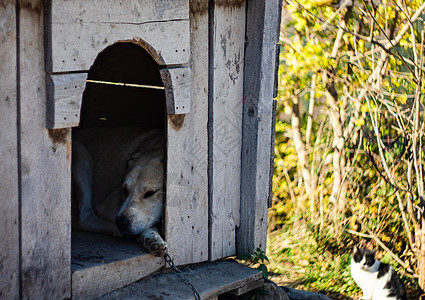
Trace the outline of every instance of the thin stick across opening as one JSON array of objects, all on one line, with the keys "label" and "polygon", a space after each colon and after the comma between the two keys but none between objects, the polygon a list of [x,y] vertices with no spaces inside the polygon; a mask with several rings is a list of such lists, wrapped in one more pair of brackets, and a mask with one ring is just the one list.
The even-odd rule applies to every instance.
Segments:
[{"label": "thin stick across opening", "polygon": [[151,89],[164,90],[165,88],[161,86],[148,85],[136,84],[127,83],[113,82],[104,81],[94,80],[89,80],[89,79],[85,82],[93,83],[110,85],[125,86],[129,87],[146,88]]}]

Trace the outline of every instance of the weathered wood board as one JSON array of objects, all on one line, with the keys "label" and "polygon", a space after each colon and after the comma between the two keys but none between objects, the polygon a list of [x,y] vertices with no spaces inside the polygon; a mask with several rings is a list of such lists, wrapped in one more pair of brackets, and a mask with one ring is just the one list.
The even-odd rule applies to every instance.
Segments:
[{"label": "weathered wood board", "polygon": [[72,233],[72,297],[75,299],[88,298],[101,295],[122,287],[134,282],[158,270],[164,266],[164,259],[153,256],[142,250],[140,245],[134,239],[120,239],[98,234],[79,232],[77,231]]},{"label": "weathered wood board", "polygon": [[20,129],[19,134],[21,154],[21,223],[21,283],[23,299],[62,299],[71,297],[70,246],[70,231],[71,227],[70,208],[70,145],[70,130],[46,130],[46,93],[44,48],[43,0],[20,2],[19,37],[19,68],[20,80],[19,84],[20,106]]},{"label": "weathered wood board", "polygon": [[168,243],[169,254],[177,265],[201,262],[208,260],[208,177],[207,173],[208,161],[208,141],[207,132],[208,110],[208,64],[208,14],[197,14],[190,17],[191,29],[191,49],[192,53],[190,62],[191,72],[191,102],[190,114],[185,115],[169,115],[167,123],[167,178],[165,220],[165,238]]},{"label": "weathered wood board", "polygon": [[258,280],[257,281],[251,282],[242,286],[241,287],[236,289],[229,292],[228,293],[232,295],[239,296],[241,296],[246,293],[258,288],[262,288],[264,285],[264,280],[263,278]]},{"label": "weathered wood board", "polygon": [[47,8],[50,13],[46,28],[46,37],[48,58],[47,63],[47,72],[62,72],[88,70],[99,52],[115,42],[125,40],[140,44],[146,49],[160,65],[172,65],[188,63],[190,52],[188,6],[188,0],[168,1],[138,1],[134,0],[124,1],[103,0],[94,2],[82,0],[76,1],[50,0],[51,10]]},{"label": "weathered wood board", "polygon": [[103,23],[107,22],[118,23],[151,23],[172,20],[189,19],[188,0],[159,0],[155,1],[147,0],[128,0],[124,1],[104,0],[88,1],[76,0],[72,1],[64,0],[50,0],[53,11],[58,13],[52,15],[52,21],[70,23],[76,22],[89,23]]},{"label": "weathered wood board", "polygon": [[[255,287],[259,287],[264,283],[261,281],[262,275],[261,271],[247,267],[230,260],[226,260],[183,268],[182,271],[184,274],[197,289],[202,299],[217,299],[215,297],[222,294],[245,287],[247,291]],[[166,273],[164,274],[157,274],[149,277],[122,289],[103,296],[97,299],[105,300],[110,299],[125,299],[131,295],[132,298],[143,299],[195,299],[192,289],[175,273]],[[259,286],[254,284],[260,283]]]},{"label": "weathered wood board", "polygon": [[2,223],[0,230],[0,241],[2,241],[0,247],[0,299],[19,299],[19,193],[17,131],[17,95],[16,91],[17,83],[16,19],[15,0],[0,1],[0,115],[0,197],[2,204],[0,211],[0,219]]},{"label": "weathered wood board", "polygon": [[213,48],[213,67],[211,75],[212,79],[212,91],[210,101],[210,124],[209,133],[212,137],[210,144],[212,152],[212,168],[210,176],[211,183],[210,198],[210,261],[236,254],[236,227],[239,226],[241,162],[242,126],[243,80],[245,36],[245,4],[237,7],[226,7],[216,6],[214,10],[214,21],[212,30]]},{"label": "weathered wood board", "polygon": [[47,85],[47,127],[51,129],[66,128],[75,127],[79,125],[80,118],[80,114],[83,92],[86,85],[87,73],[73,73],[69,74],[46,75]]},{"label": "weathered wood board", "polygon": [[165,90],[166,96],[166,100],[167,114],[185,114],[190,112],[190,104],[191,82],[191,72],[190,68],[186,67],[180,67],[176,68],[169,68],[160,70],[162,81],[163,79]]},{"label": "weathered wood board", "polygon": [[259,0],[247,0],[247,12],[246,47],[245,56],[250,58],[245,60],[244,83],[243,127],[242,156],[241,193],[241,220],[237,235],[237,246],[238,254],[252,253],[258,247],[265,250],[267,233],[267,203],[270,191],[269,187],[271,160],[270,146],[272,142],[273,124],[273,96],[276,44],[278,35],[280,8],[280,0],[265,1]]}]

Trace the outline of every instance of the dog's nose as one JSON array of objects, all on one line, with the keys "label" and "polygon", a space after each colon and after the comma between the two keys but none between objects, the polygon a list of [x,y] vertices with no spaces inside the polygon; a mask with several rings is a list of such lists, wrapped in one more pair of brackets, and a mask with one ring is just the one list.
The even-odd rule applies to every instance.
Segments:
[{"label": "dog's nose", "polygon": [[123,230],[127,229],[130,224],[130,220],[127,217],[123,216],[117,216],[115,220],[115,223],[117,227],[121,230]]}]

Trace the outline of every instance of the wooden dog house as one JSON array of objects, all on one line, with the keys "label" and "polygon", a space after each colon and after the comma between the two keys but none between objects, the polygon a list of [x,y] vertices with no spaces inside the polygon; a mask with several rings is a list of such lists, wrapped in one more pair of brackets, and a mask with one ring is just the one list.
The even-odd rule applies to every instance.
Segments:
[{"label": "wooden dog house", "polygon": [[[104,238],[76,234],[71,239],[71,128],[78,126],[96,126],[97,122],[118,120],[121,125],[124,121],[120,117],[121,108],[109,99],[99,106],[101,99],[108,99],[109,90],[99,90],[94,80],[122,83],[122,92],[121,107],[132,107],[130,123],[138,118],[137,112],[152,109],[161,115],[155,124],[166,132],[167,145],[164,232],[171,258],[179,266],[217,260],[238,254],[250,253],[266,246],[267,207],[271,197],[271,174],[273,157],[275,72],[280,10],[280,0],[189,0],[68,1],[64,0],[1,0],[0,5],[0,192],[2,207],[0,214],[3,226],[0,230],[0,299],[58,299],[94,297],[131,283],[164,267],[164,259],[138,253],[137,244],[125,240],[118,246]],[[158,99],[137,104],[125,103],[131,97]],[[158,92],[147,88],[141,96],[129,88],[143,89],[142,85],[158,87]],[[117,75],[117,78],[103,78],[101,74]],[[71,248],[84,251],[71,253]]]}]

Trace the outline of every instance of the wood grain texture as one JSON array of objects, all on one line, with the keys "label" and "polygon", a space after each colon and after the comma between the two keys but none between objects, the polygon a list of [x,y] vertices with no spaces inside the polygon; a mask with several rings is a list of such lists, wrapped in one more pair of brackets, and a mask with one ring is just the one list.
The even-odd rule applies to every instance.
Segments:
[{"label": "wood grain texture", "polygon": [[[241,287],[257,283],[262,277],[261,271],[246,266],[230,260],[221,261],[182,268],[182,272],[194,285],[197,289],[202,299],[218,299],[217,296],[232,291]],[[194,299],[194,295],[192,289],[187,285],[182,283],[182,279],[174,272],[168,273],[156,274],[129,286],[101,297],[98,300],[127,299],[129,294],[134,299],[161,299],[165,300],[180,299]]]},{"label": "wood grain texture", "polygon": [[265,1],[257,0],[247,0],[247,27],[246,31],[247,43],[245,54],[243,124],[241,194],[241,218],[240,227],[237,233],[238,247],[238,254],[253,253],[257,247],[266,250],[267,222],[267,203],[270,192],[269,188],[271,161],[270,149],[272,144],[273,110],[273,96],[276,44],[278,35],[280,7],[280,0]]},{"label": "wood grain texture", "polygon": [[210,176],[211,183],[210,200],[210,261],[236,254],[236,227],[239,226],[241,162],[242,126],[243,80],[243,71],[245,39],[245,5],[235,8],[216,6],[214,10],[214,21],[212,31],[213,37],[213,70],[209,76],[213,76],[212,83],[212,92],[210,120],[212,127],[209,132],[214,137],[210,146],[212,148],[212,168]]},{"label": "wood grain texture", "polygon": [[19,137],[21,141],[21,174],[22,180],[21,221],[21,239],[22,299],[58,299],[69,298],[71,294],[70,285],[71,281],[70,260],[70,231],[71,227],[70,208],[70,129],[46,130],[46,89],[43,38],[44,34],[43,17],[43,1],[20,1],[20,47],[19,51],[20,61],[19,69],[20,77],[20,103],[21,129]]},{"label": "wood grain texture", "polygon": [[51,7],[51,13],[46,26],[46,43],[49,56],[47,61],[47,71],[52,72],[59,72],[88,70],[99,52],[118,41],[131,41],[144,47],[160,65],[166,65],[183,64],[189,61],[190,48],[189,35],[188,4],[186,0],[172,1],[115,1],[109,0],[95,1],[80,1],[52,0],[49,3]]},{"label": "wood grain texture", "polygon": [[183,19],[189,20],[188,0],[158,0],[154,1],[148,0],[128,0],[124,1],[104,0],[89,1],[77,0],[70,1],[68,0],[51,0],[51,5],[54,12],[58,12],[52,14],[52,22],[58,22],[71,23],[75,22],[90,23],[90,22],[99,23],[111,22],[116,23],[149,23]]},{"label": "wood grain texture", "polygon": [[237,289],[230,291],[229,294],[237,296],[241,296],[246,293],[255,289],[263,288],[264,284],[264,279],[262,278],[256,281],[252,282],[251,282],[245,285],[244,285]]},{"label": "wood grain texture", "polygon": [[51,129],[66,128],[75,127],[79,125],[81,108],[83,93],[86,85],[87,73],[73,73],[71,74],[47,75],[47,127]]},{"label": "wood grain texture", "polygon": [[133,239],[120,239],[98,234],[74,231],[72,235],[72,295],[74,299],[85,299],[99,296],[132,283],[160,269],[164,266],[164,259],[153,256],[146,252],[141,250],[141,246]]},{"label": "wood grain texture", "polygon": [[191,76],[191,72],[190,68],[186,67],[179,67],[177,68],[169,68],[160,70],[161,77],[164,83],[166,100],[166,104],[167,114],[185,114],[190,112],[190,108]]},{"label": "wood grain texture", "polygon": [[19,298],[19,203],[18,170],[17,123],[17,103],[16,82],[17,78],[16,21],[15,0],[9,0],[0,2],[0,158],[0,197],[2,204],[0,211],[0,218],[2,222],[0,229],[0,240],[2,241],[0,247],[0,299],[15,299]]},{"label": "wood grain texture", "polygon": [[207,152],[208,148],[207,126],[208,114],[208,67],[208,15],[191,15],[190,19],[191,29],[191,59],[190,63],[191,73],[191,112],[186,115],[169,115],[167,126],[168,145],[167,154],[167,180],[165,222],[165,238],[168,244],[169,253],[176,264],[180,265],[204,261],[208,260],[208,178],[207,174],[208,160]]}]

